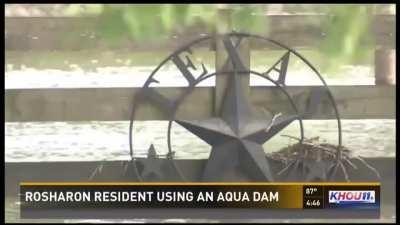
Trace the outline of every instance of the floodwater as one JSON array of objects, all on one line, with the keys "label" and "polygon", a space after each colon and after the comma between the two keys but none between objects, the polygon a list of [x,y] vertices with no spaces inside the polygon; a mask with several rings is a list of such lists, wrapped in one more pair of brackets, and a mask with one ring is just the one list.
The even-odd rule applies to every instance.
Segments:
[{"label": "floodwater", "polygon": [[[92,121],[88,122],[41,122],[19,123],[6,123],[6,131],[5,142],[6,152],[5,156],[7,162],[36,161],[78,161],[129,160],[129,152],[128,136],[129,128],[129,121],[115,121],[109,122]],[[395,157],[395,124],[393,120],[343,120],[342,124],[343,134],[343,145],[355,151],[358,155],[366,157]],[[134,122],[134,142],[135,156],[144,156],[152,143],[159,154],[165,154],[167,142],[167,128],[168,122],[158,121]],[[208,158],[210,148],[207,144],[178,125],[174,123],[171,136],[173,149],[177,158]],[[316,121],[305,121],[304,126],[306,137],[317,137],[330,143],[337,143],[337,126],[336,121]],[[266,152],[275,151],[294,141],[286,137],[277,136],[268,141],[265,145]],[[299,137],[298,123],[293,123],[280,133]]]},{"label": "floodwater", "polygon": [[[121,160],[129,158],[128,132],[129,121],[95,121],[67,122],[51,122],[5,123],[5,162],[50,161],[68,161]],[[67,88],[90,87],[130,87],[142,85],[154,67],[119,67],[117,68],[99,68],[89,72],[77,68],[70,71],[47,69],[24,68],[17,70],[8,70],[5,75],[5,89],[26,88]],[[346,120],[342,121],[343,131],[343,144],[356,154],[365,157],[395,157],[395,120]],[[167,122],[159,121],[134,122],[134,147],[136,156],[144,156],[149,146],[153,144],[159,154],[166,154],[166,148]],[[210,147],[175,123],[172,129],[172,147],[177,158],[208,158]],[[365,66],[348,66],[340,69],[337,76],[326,80],[329,85],[374,85],[373,68]],[[330,143],[337,143],[337,125],[334,120],[324,121],[315,120],[305,122],[305,134],[307,138],[317,136]],[[81,222],[128,222],[132,223],[157,222],[220,222],[222,221],[199,220],[139,220],[31,220],[31,222],[64,222],[68,223]],[[318,80],[308,78],[310,71],[306,69],[299,69],[288,72],[288,82],[292,85],[321,85]],[[157,78],[163,86],[179,86],[186,85],[185,81],[178,77],[176,69],[167,68]],[[27,222],[19,219],[19,205],[15,200],[7,198],[5,216],[7,222]],[[265,144],[267,153],[278,150],[294,141],[278,135]],[[292,124],[280,133],[298,137],[299,128],[297,124]],[[267,220],[259,221],[255,220],[245,222],[304,222],[309,220]],[[388,222],[394,220],[394,212],[385,213],[379,222]],[[252,77],[250,81],[250,85],[269,85],[263,81]],[[199,85],[206,86],[213,85],[214,80],[210,79]],[[345,220],[337,222],[349,222]]]},{"label": "floodwater", "polygon": [[[85,161],[129,159],[128,137],[129,121],[67,121],[65,122],[10,122],[5,124],[5,133],[6,161],[67,161],[81,160]],[[108,67],[98,68],[94,71],[87,71],[78,68],[72,71],[51,69],[43,70],[28,68],[6,72],[5,89],[26,88],[68,88],[91,87],[141,87],[154,67],[125,67]],[[354,150],[356,154],[367,157],[389,156],[395,157],[395,120],[343,120],[343,144],[349,148]],[[149,146],[153,143],[160,155],[165,153],[166,149],[167,121],[136,121],[134,125],[134,141],[135,155],[144,156]],[[172,146],[178,158],[207,158],[209,153],[209,146],[188,132],[177,124],[173,124],[172,133]],[[373,85],[372,68],[365,66],[343,66],[335,76],[330,76],[326,80],[329,85]],[[319,136],[323,140],[333,144],[337,143],[337,122],[333,120],[311,120],[304,121],[305,137]],[[288,71],[287,80],[288,85],[321,85],[320,81],[314,76],[310,76],[311,72],[307,67],[299,67]],[[186,82],[174,66],[166,65],[156,74],[156,78],[161,83],[157,86],[185,86]],[[290,142],[289,138],[277,136],[266,143],[269,152],[277,150]],[[280,133],[299,137],[299,128],[298,123],[293,123]],[[272,85],[267,82],[256,76],[250,76],[250,85]],[[199,83],[199,86],[210,86],[214,84],[215,80],[211,78]],[[258,67],[255,71],[260,71],[264,68]]]}]

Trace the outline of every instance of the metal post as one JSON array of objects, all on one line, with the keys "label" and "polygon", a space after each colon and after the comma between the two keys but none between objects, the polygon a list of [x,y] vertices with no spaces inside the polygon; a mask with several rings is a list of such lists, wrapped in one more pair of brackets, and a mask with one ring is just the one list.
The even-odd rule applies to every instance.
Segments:
[{"label": "metal post", "polygon": [[396,53],[394,49],[387,49],[383,47],[384,48],[377,48],[375,51],[375,84],[378,85],[393,85],[395,84],[396,62]]},{"label": "metal post", "polygon": [[[396,67],[396,54],[395,49],[387,46],[376,46],[375,55],[375,85],[395,85]],[[387,4],[389,5],[375,5],[375,15],[391,15],[395,14],[395,6]]]}]

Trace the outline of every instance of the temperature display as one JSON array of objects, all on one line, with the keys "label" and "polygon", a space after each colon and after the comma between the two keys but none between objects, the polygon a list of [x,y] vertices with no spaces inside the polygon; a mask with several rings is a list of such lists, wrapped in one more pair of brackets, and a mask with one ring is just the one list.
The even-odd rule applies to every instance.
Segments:
[{"label": "temperature display", "polygon": [[303,186],[303,193],[304,197],[323,196],[323,186]]},{"label": "temperature display", "polygon": [[324,207],[323,204],[323,198],[324,200],[323,191],[323,186],[319,186],[315,185],[316,186],[303,186],[303,208],[312,209],[321,209]]}]

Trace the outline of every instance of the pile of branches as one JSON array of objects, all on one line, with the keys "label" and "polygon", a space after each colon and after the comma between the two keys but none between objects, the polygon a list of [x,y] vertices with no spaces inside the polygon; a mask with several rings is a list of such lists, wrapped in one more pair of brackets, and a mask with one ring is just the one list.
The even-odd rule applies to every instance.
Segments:
[{"label": "pile of branches", "polygon": [[[283,148],[276,152],[271,153],[270,157],[276,160],[284,162],[288,162],[293,160],[301,156],[302,156],[308,159],[323,160],[332,160],[336,159],[338,152],[338,146],[333,145],[328,143],[320,142],[319,137],[315,137],[307,139],[305,139],[301,142],[297,137],[286,135],[281,135],[283,136],[300,141],[296,143]],[[348,157],[349,159],[351,151],[348,148],[341,146],[341,154]]]},{"label": "pile of branches", "polygon": [[333,169],[334,173],[336,173],[337,169],[341,169],[346,179],[346,180],[350,180],[347,172],[346,165],[348,165],[354,169],[358,169],[356,165],[351,160],[358,160],[362,164],[375,173],[378,178],[380,178],[379,172],[375,168],[370,165],[363,159],[359,156],[352,154],[350,150],[346,147],[342,146],[338,147],[338,146],[323,142],[319,141],[319,137],[315,137],[307,139],[300,140],[299,138],[287,135],[281,135],[289,138],[297,140],[298,142],[283,148],[276,152],[270,154],[269,157],[276,160],[280,161],[287,166],[279,173],[289,170],[294,164],[298,164],[300,162],[311,161],[316,162],[323,161],[328,162],[332,162],[332,166],[329,170]]}]

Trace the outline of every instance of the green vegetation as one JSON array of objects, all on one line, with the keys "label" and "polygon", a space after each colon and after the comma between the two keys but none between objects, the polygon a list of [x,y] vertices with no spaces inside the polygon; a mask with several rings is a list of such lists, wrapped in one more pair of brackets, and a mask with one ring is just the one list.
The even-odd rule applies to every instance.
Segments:
[{"label": "green vegetation", "polygon": [[[172,32],[178,33],[186,28],[195,24],[205,24],[208,28],[210,32],[215,29],[217,18],[218,9],[217,5],[207,4],[157,4],[145,5],[104,5],[101,9],[97,6],[96,10],[90,10],[99,12],[99,16],[101,23],[99,27],[99,33],[107,40],[111,42],[116,42],[125,35],[137,41],[160,41]],[[370,33],[369,28],[372,12],[374,5],[347,5],[288,5],[287,7],[291,12],[323,13],[329,15],[322,23],[323,31],[328,37],[321,43],[320,49],[322,56],[332,59],[323,64],[323,68],[327,70],[334,68],[339,64],[351,64],[366,60],[370,52],[367,47],[373,45],[373,40],[366,34]],[[228,6],[232,11],[230,19],[233,30],[255,33],[262,33],[267,26],[267,21],[262,16],[270,6],[269,4],[260,5],[256,4],[248,5],[233,4]]]},{"label": "green vegetation", "polygon": [[335,5],[328,9],[332,16],[323,22],[322,26],[328,37],[321,43],[321,51],[324,55],[333,59],[328,65],[324,65],[324,67],[334,67],[340,64],[348,63],[350,64],[357,63],[357,60],[366,58],[370,52],[368,48],[362,47],[363,42],[365,42],[366,46],[372,46],[374,43],[370,35],[365,35],[371,33],[369,30],[369,26],[371,22],[372,7],[365,5]]},{"label": "green vegetation", "polygon": [[[101,39],[106,41],[111,46],[119,44],[121,40],[128,38],[136,43],[145,42],[162,42],[171,34],[179,34],[190,27],[205,26],[211,34],[216,26],[216,22],[221,20],[218,16],[218,4],[124,4],[118,5],[108,4],[78,5],[70,4],[65,11],[65,15],[74,16],[93,16],[98,17],[99,24],[96,28]],[[300,51],[314,63],[318,65],[322,71],[328,71],[339,68],[337,65],[354,64],[371,64],[373,59],[373,40],[369,29],[373,11],[377,7],[373,5],[351,5],[347,4],[339,5],[293,4],[283,4],[286,13],[320,13],[328,15],[324,21],[307,21],[311,24],[317,22],[322,25],[323,31],[326,35],[317,51]],[[137,52],[121,51],[115,52],[109,51],[101,52],[94,50],[72,52],[42,52],[28,53],[6,52],[7,64],[13,64],[15,69],[20,63],[30,67],[43,68],[70,69],[70,64],[78,64],[82,69],[109,66],[140,66],[153,65],[159,62],[170,53],[163,50],[155,52]],[[234,4],[226,6],[231,10],[230,22],[233,30],[255,33],[262,33],[270,25],[263,15],[273,6],[266,4],[253,4],[249,5]],[[268,59],[256,52],[252,63],[259,64],[265,63],[273,59]],[[76,34],[65,34],[65,41],[69,41],[68,37]],[[210,60],[209,56],[202,59]]]},{"label": "green vegetation", "polygon": [[[205,24],[208,28],[210,32],[214,29],[217,21],[217,13],[218,9],[216,5],[204,4],[147,4],[142,5],[104,5],[102,11],[99,16],[101,25],[99,27],[100,34],[112,41],[117,41],[125,34],[129,35],[132,39],[139,41],[157,41],[161,40],[168,34],[173,32],[178,33],[187,27],[192,26],[198,23]],[[235,30],[243,30],[253,32],[262,30],[265,26],[263,18],[255,16],[263,13],[263,8],[258,5],[233,5],[231,15],[232,25]]]}]

